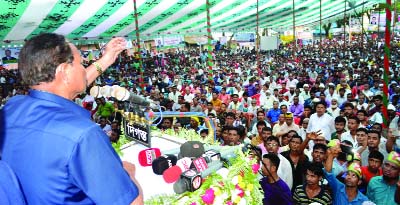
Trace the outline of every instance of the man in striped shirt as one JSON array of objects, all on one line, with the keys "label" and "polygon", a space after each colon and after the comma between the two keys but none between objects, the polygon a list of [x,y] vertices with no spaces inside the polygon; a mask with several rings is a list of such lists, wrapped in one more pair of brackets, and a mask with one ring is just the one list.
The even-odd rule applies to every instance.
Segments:
[{"label": "man in striped shirt", "polygon": [[328,205],[332,204],[332,198],[328,190],[322,185],[321,187],[319,184],[323,177],[322,165],[317,163],[313,163],[306,169],[306,180],[305,184],[297,186],[295,189],[293,196],[294,203],[300,205],[306,205],[310,204],[314,202],[318,203],[322,205]]}]

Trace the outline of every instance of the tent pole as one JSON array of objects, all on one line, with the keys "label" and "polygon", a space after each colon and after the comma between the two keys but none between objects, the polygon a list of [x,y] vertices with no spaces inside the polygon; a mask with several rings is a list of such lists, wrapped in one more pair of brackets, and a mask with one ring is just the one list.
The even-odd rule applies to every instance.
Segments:
[{"label": "tent pole", "polygon": [[345,8],[344,11],[343,26],[343,40],[342,38],[344,45],[344,51],[346,55],[346,49],[347,51],[346,46],[347,48],[346,43],[346,16],[347,4],[347,0],[344,1],[345,6],[344,4]]},{"label": "tent pole", "polygon": [[320,58],[322,55],[322,0],[320,0],[320,23],[319,28],[320,26],[319,31],[320,31],[319,35],[320,37],[319,48]]},{"label": "tent pole", "polygon": [[384,80],[383,93],[383,104],[382,108],[383,120],[383,126],[388,129],[390,121],[387,108],[389,104],[388,85],[389,87],[389,77],[390,73],[389,72],[390,62],[391,32],[391,25],[392,11],[391,13],[392,1],[390,0],[386,0],[386,21],[385,32],[384,61],[384,71],[383,76]]},{"label": "tent pole", "polygon": [[140,73],[139,82],[141,88],[144,89],[143,72],[143,65],[140,50],[141,50],[140,41],[140,36],[138,20],[137,4],[137,0],[133,0],[134,5],[134,9],[135,27],[136,38],[138,50],[139,69]]},{"label": "tent pole", "polygon": [[260,48],[260,44],[259,27],[259,0],[257,0],[257,5],[256,22],[257,25],[256,30],[256,43],[255,41],[256,46],[256,50],[257,66],[258,73],[261,77],[262,72],[261,74],[260,56],[259,52]]},{"label": "tent pole", "polygon": [[295,26],[295,1],[293,0],[292,3],[292,7],[293,23],[293,36],[294,40],[293,49],[293,60],[295,60],[296,56],[296,46],[297,42],[296,41]]},{"label": "tent pole", "polygon": [[361,52],[362,52],[360,56],[363,56],[364,46],[364,2],[365,4],[364,0],[363,1],[362,9],[361,22]]},{"label": "tent pole", "polygon": [[211,30],[210,13],[210,4],[209,0],[206,0],[206,6],[207,22],[207,26],[208,44],[208,50],[207,48],[208,54],[208,62],[209,76],[208,76],[210,81],[214,80],[213,79],[213,72],[212,68],[213,64],[212,59],[212,45],[211,41],[212,37]]}]

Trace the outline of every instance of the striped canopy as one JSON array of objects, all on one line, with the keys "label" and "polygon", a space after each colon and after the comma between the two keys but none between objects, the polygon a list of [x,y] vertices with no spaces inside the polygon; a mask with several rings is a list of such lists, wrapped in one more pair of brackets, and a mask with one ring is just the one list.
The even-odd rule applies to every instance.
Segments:
[{"label": "striped canopy", "polygon": [[[101,38],[108,38],[114,36],[135,36],[134,0],[0,0],[0,41],[20,42],[34,35],[44,32],[54,32],[65,35],[70,39]],[[136,0],[140,31],[142,38],[153,38],[160,35],[183,35],[197,33],[206,33],[206,0]],[[210,0],[211,25],[213,33],[223,31],[230,32],[255,31],[256,25],[257,0]],[[260,28],[284,29],[292,27],[292,0],[258,0],[258,4]],[[360,12],[364,4],[364,9],[370,8],[375,4],[385,2],[381,0],[322,0],[322,16],[323,22],[332,22],[343,17],[346,2],[347,13]],[[319,21],[320,0],[295,0],[295,11],[296,25],[317,25]]]}]

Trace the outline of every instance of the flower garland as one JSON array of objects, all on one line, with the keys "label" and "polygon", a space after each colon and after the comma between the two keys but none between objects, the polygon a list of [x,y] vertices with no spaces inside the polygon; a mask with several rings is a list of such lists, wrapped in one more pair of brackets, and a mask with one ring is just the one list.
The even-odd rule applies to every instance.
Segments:
[{"label": "flower garland", "polygon": [[214,204],[223,205],[234,205],[257,204],[262,204],[263,195],[261,189],[258,176],[259,164],[257,164],[255,159],[251,159],[240,151],[237,152],[237,157],[230,160],[231,167],[223,168],[216,173],[212,174],[206,178],[200,188],[194,192],[187,192],[181,195],[162,195],[153,197],[146,201],[145,204],[158,205],[206,205]]},{"label": "flower garland", "polygon": [[205,144],[215,145],[219,145],[220,143],[214,140],[215,139],[211,136],[207,136],[206,138],[202,138],[195,130],[191,129],[179,128],[179,129],[176,133],[174,129],[169,129],[162,131],[158,129],[152,129],[152,136],[158,136],[167,135],[175,137],[179,139],[183,139],[189,141],[199,141]]}]

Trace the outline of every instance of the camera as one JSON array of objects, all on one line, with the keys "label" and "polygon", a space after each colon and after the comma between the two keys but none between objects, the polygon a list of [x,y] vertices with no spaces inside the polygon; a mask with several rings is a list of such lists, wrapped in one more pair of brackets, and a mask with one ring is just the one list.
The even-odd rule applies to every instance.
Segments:
[{"label": "camera", "polygon": [[353,147],[348,145],[340,144],[340,147],[342,151],[342,154],[346,156],[346,160],[349,161],[349,162],[354,160],[354,156]]}]

